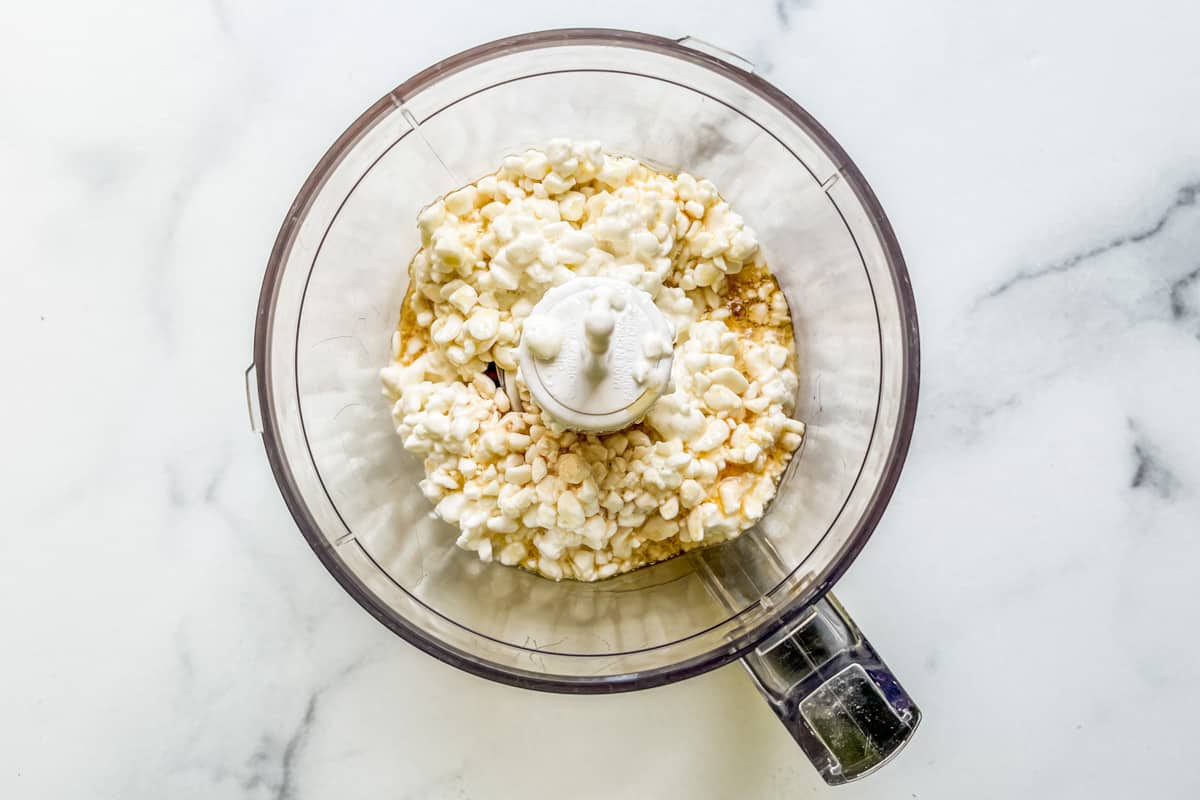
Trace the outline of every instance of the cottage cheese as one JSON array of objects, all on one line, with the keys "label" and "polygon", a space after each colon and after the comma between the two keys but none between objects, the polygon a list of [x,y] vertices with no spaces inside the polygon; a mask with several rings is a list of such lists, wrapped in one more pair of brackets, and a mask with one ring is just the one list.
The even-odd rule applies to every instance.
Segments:
[{"label": "cottage cheese", "polygon": [[[404,448],[424,457],[426,477],[419,485],[439,517],[461,529],[457,543],[485,560],[524,567],[551,579],[598,580],[738,535],[762,517],[784,468],[804,436],[804,424],[789,417],[798,383],[788,306],[760,254],[756,237],[707,180],[659,173],[634,159],[606,154],[598,144],[554,140],[545,149],[507,158],[499,170],[430,204],[418,217],[422,246],[410,265],[411,285],[393,344],[393,361],[380,374]],[[581,275],[619,279],[647,293],[675,328],[675,342],[647,341],[645,359],[675,352],[668,386],[639,423],[603,436],[566,430],[534,404],[517,366],[525,319],[545,291]],[[527,348],[547,358],[555,356],[563,331],[539,323],[524,331]],[[503,388],[488,375],[492,364],[506,377]]]}]

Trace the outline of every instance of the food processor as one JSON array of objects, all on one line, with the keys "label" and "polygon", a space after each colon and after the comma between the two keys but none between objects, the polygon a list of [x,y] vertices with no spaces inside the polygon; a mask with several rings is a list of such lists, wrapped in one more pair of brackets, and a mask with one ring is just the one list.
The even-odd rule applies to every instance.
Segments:
[{"label": "food processor", "polygon": [[[829,590],[867,541],[895,487],[908,448],[916,407],[919,370],[917,322],[907,271],[888,221],[863,176],[829,134],[794,101],[754,73],[750,63],[705,43],[622,31],[577,29],[520,35],[469,49],[421,72],[378,101],[351,125],[318,163],[289,210],[267,266],[257,313],[253,363],[246,373],[249,408],[280,489],[302,534],[331,574],[376,619],[424,652],[481,677],[528,689],[573,693],[611,693],[663,685],[741,659],[767,701],[828,784],[846,783],[883,765],[913,735],[921,713]],[[416,216],[429,201],[495,170],[504,158],[557,137],[601,141],[608,152],[635,157],[660,170],[709,178],[753,229],[791,308],[800,379],[794,416],[808,425],[803,449],[794,457],[762,522],[733,541],[594,583],[559,581],[481,560],[454,545],[458,529],[437,519],[417,486],[424,470],[395,434],[377,374],[389,361],[410,261],[420,245]]]}]

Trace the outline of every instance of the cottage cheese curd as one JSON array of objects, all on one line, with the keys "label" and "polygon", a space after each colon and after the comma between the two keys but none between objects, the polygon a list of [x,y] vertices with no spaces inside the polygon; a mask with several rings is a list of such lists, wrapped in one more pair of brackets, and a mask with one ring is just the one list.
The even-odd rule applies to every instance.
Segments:
[{"label": "cottage cheese curd", "polygon": [[[804,436],[804,424],[789,417],[798,383],[788,306],[759,251],[754,234],[706,180],[663,174],[631,158],[605,154],[599,144],[554,140],[546,148],[507,158],[499,170],[430,204],[418,217],[422,246],[410,266],[411,284],[393,343],[393,360],[380,374],[404,448],[423,457],[427,478],[419,484],[439,517],[461,529],[457,543],[485,560],[524,567],[551,579],[597,580],[737,536],[761,518],[784,469]],[[562,329],[527,317],[547,290],[586,275],[620,280],[648,294],[674,330],[675,342],[655,341],[645,344],[647,364],[673,352],[669,381],[640,421],[615,433],[597,434],[569,430],[535,404],[519,367],[521,342],[540,358],[553,359],[563,345]]]}]

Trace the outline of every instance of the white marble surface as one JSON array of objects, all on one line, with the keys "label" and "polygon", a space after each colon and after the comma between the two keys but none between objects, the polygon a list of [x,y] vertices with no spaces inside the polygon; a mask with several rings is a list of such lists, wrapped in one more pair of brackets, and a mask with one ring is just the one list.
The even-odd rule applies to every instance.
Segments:
[{"label": "white marble surface", "polygon": [[924,370],[919,422],[907,469],[886,519],[839,592],[925,710],[925,723],[910,748],[884,772],[837,793],[844,798],[1197,797],[1200,643],[1200,119],[1200,14],[1192,3],[881,3],[769,0],[716,10],[685,2],[613,2],[575,8],[548,2],[395,4],[71,2],[10,7],[0,34],[0,217],[7,246],[1,307],[5,529],[0,538],[0,796],[7,798],[200,798],[809,797],[835,793],[822,785],[736,666],[669,688],[618,697],[552,697],[495,686],[445,667],[393,637],[345,596],[295,532],[246,420],[242,386],[261,271],[281,219],[311,164],[359,111],[416,70],[466,46],[524,30],[590,23],[701,37],[742,53],[825,123],[849,150],[882,198],[907,254],[921,314]]}]

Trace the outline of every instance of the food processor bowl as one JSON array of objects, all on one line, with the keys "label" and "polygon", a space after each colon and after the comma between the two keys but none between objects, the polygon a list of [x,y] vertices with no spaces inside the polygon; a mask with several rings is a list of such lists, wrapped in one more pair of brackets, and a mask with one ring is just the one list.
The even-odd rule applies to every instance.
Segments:
[{"label": "food processor bowl", "polygon": [[[897,481],[913,427],[919,374],[917,325],[909,281],[895,236],[865,179],[828,133],[800,107],[736,57],[702,43],[613,30],[559,30],[499,40],[458,54],[418,74],[373,105],[338,139],[305,182],[279,233],[263,282],[247,386],[252,413],[281,492],[300,530],[327,569],[364,608],[395,633],[438,659],[483,677],[530,689],[582,693],[627,691],[677,681],[742,658],[773,708],[827,781],[837,784],[864,775],[893,756],[915,729],[920,713],[840,606],[826,595],[875,528]],[[503,158],[556,137],[599,140],[608,151],[633,156],[661,170],[709,178],[753,229],[791,307],[800,377],[795,416],[808,424],[804,450],[793,459],[763,522],[734,541],[599,582],[554,581],[479,558],[455,546],[458,529],[437,519],[417,487],[423,467],[395,434],[377,373],[388,363],[411,258],[420,245],[415,219],[429,201],[496,169]]]}]

